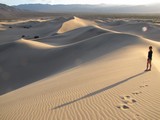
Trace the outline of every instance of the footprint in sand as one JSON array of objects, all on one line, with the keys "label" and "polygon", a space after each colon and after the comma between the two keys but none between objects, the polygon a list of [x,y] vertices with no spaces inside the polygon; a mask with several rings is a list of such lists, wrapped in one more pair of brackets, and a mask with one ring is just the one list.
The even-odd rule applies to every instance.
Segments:
[{"label": "footprint in sand", "polygon": [[119,97],[121,98],[123,103],[128,104],[132,104],[138,102],[136,100],[127,95],[128,96],[123,96]]},{"label": "footprint in sand", "polygon": [[146,85],[141,85],[140,88],[148,87],[150,85],[144,84]]},{"label": "footprint in sand", "polygon": [[116,107],[120,109],[122,110],[126,110],[129,109],[129,105],[128,107],[126,104],[122,104]]},{"label": "footprint in sand", "polygon": [[130,108],[129,107],[128,105],[133,105],[131,104],[138,102],[134,99],[130,97],[132,96],[127,95],[125,96],[120,96],[120,98],[121,98],[123,103],[116,107],[122,110],[126,110]]},{"label": "footprint in sand", "polygon": [[[120,96],[121,99],[123,103],[117,106],[117,108],[121,109],[122,110],[128,110],[132,113],[130,114],[133,114],[133,118],[136,120],[138,116],[139,117],[141,115],[134,113],[135,112],[131,111],[130,107],[132,107],[129,105],[135,105],[133,104],[137,102],[136,99],[135,99],[128,95],[124,95],[126,96]],[[131,93],[134,95],[137,95],[143,92],[139,91],[136,91]]]},{"label": "footprint in sand", "polygon": [[[128,105],[124,104],[120,104],[120,105],[116,107],[122,110],[130,110],[130,107]],[[137,117],[141,116],[140,115],[135,113],[131,111],[130,111],[133,116],[133,119],[134,120],[134,119],[137,120]]]},{"label": "footprint in sand", "polygon": [[136,91],[132,92],[133,95],[137,95],[143,93],[140,91]]}]

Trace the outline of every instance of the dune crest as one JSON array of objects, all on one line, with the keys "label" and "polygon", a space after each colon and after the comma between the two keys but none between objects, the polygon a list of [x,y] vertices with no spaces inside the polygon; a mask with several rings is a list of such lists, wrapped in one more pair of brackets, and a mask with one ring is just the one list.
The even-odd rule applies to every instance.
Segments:
[{"label": "dune crest", "polygon": [[78,28],[82,27],[91,26],[92,26],[96,23],[86,20],[84,20],[80,18],[74,16],[73,19],[72,19],[68,21],[63,23],[62,27],[59,29],[57,33],[64,33]]},{"label": "dune crest", "polygon": [[50,45],[40,42],[28,40],[24,39],[21,39],[17,41],[17,43],[24,44],[26,44],[28,46],[33,47],[31,48],[42,49],[50,49],[54,47],[55,46]]}]

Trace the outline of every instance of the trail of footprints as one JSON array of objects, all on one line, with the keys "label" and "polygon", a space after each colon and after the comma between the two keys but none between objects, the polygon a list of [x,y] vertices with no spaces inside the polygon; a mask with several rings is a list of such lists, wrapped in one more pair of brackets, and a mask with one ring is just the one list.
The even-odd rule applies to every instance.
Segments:
[{"label": "trail of footprints", "polygon": [[[122,103],[117,106],[117,108],[121,109],[122,110],[129,110],[131,106],[135,104],[136,102],[137,104],[137,100],[132,97],[128,95],[124,95],[126,96],[120,96],[120,98],[122,102]],[[138,95],[143,93],[140,91],[135,91],[131,93],[134,95]],[[145,88],[149,86],[148,84],[146,84],[139,86],[141,88],[139,89],[144,88]]]}]

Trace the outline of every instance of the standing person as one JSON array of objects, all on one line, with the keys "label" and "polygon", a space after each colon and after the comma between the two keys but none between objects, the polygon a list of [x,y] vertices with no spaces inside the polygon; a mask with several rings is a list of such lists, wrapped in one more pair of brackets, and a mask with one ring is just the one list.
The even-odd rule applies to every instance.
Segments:
[{"label": "standing person", "polygon": [[152,50],[152,46],[149,46],[148,57],[147,62],[147,66],[145,71],[151,71],[152,63],[151,65],[153,51]]}]

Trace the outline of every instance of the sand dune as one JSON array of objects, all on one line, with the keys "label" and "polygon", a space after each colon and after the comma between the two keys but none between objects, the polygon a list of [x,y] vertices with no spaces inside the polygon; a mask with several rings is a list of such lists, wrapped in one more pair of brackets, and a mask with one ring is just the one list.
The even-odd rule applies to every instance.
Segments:
[{"label": "sand dune", "polygon": [[[61,17],[59,22],[58,18],[50,21],[41,22],[37,22],[33,28],[27,32],[32,35],[31,31],[34,29],[37,30],[37,34],[43,34],[43,36],[38,39],[24,39],[14,40],[10,38],[6,39],[10,43],[7,43],[1,40],[0,51],[0,63],[0,111],[2,120],[18,119],[28,120],[26,119],[35,120],[97,120],[101,119],[108,120],[156,120],[160,119],[160,101],[159,97],[160,91],[159,85],[160,69],[159,57],[160,51],[160,44],[157,39],[148,39],[145,35],[140,33],[140,28],[145,25],[150,25],[150,29],[153,31],[158,31],[159,27],[146,23],[135,23],[131,24],[129,20],[124,22],[120,21],[114,22],[114,25],[108,27],[107,22],[103,22],[95,23],[91,21],[75,17],[67,19]],[[153,46],[153,69],[149,72],[144,72],[149,44]],[[15,31],[19,29],[21,30],[21,28],[15,28]],[[157,38],[159,34],[155,32]],[[150,37],[153,38],[152,34],[150,33]],[[6,30],[7,31],[5,35],[10,31]]]},{"label": "sand dune", "polygon": [[95,23],[90,21],[81,19],[77,17],[72,17],[74,18],[64,23],[63,24],[61,28],[59,29],[58,33],[62,33],[76,29],[82,27],[89,26],[89,25],[93,26]]},{"label": "sand dune", "polygon": [[89,38],[98,36],[99,35],[109,32],[106,30],[105,30],[92,26],[89,26],[85,27],[77,28],[77,29],[66,32],[63,34],[55,34],[51,36],[50,36],[40,39],[37,40],[48,44],[59,45],[63,45],[75,43]]},{"label": "sand dune", "polygon": [[0,43],[5,43],[15,41],[19,39],[21,39],[21,38],[23,35],[25,39],[34,39],[35,36],[39,36],[39,38],[43,38],[44,37],[49,36],[57,32],[63,23],[65,21],[60,21],[58,22],[53,20],[49,21],[36,21],[30,20],[32,21],[21,22],[21,21],[17,23],[13,22],[9,23],[5,22],[0,23],[2,25],[5,27],[5,30],[1,31],[0,34],[1,38],[0,39]]},{"label": "sand dune", "polygon": [[[122,21],[123,22],[119,21],[119,23],[117,20],[116,22],[112,23],[114,22],[110,22],[106,24],[107,26],[113,30],[121,32],[125,32],[130,33],[137,35],[140,35],[146,38],[151,39],[157,41],[159,41],[160,35],[158,34],[160,31],[160,27],[153,23],[145,22],[135,22],[137,21],[133,22],[132,21],[130,22],[131,21],[126,22]],[[110,27],[111,26],[113,27]]]},{"label": "sand dune", "polygon": [[[80,64],[101,56],[117,49],[130,45],[134,45],[134,43],[139,42],[137,37],[131,36],[132,35],[119,34],[117,35],[113,33],[105,33],[107,34],[100,35],[96,37],[72,44],[66,45],[68,46],[57,47],[53,47],[49,45],[33,41],[24,40],[20,40],[16,42],[3,45],[2,45],[1,49],[3,58],[1,58],[1,64],[2,62],[1,68],[2,68],[4,72],[0,78],[4,79],[1,84],[2,92],[11,91],[13,86],[13,89],[20,87],[24,85],[24,83],[20,84],[22,79],[26,82],[30,83],[35,81],[38,79],[45,77],[47,73],[47,75],[55,73],[59,71],[67,68],[76,66]],[[114,44],[112,43],[117,43],[115,42],[119,42],[119,45]],[[117,37],[118,35],[119,39],[117,41]],[[46,62],[45,65],[41,63]],[[9,83],[13,83],[12,84],[8,86]],[[16,66],[20,66],[17,69]],[[17,86],[17,82],[19,83]],[[130,41],[127,40],[130,39]],[[16,67],[16,72],[15,70]]]},{"label": "sand dune", "polygon": [[115,21],[107,22],[106,24],[110,26],[115,26],[124,25],[129,21],[121,20],[117,20]]}]

